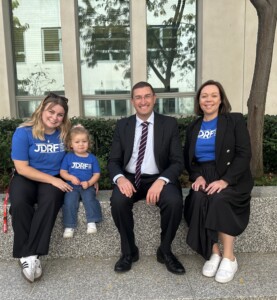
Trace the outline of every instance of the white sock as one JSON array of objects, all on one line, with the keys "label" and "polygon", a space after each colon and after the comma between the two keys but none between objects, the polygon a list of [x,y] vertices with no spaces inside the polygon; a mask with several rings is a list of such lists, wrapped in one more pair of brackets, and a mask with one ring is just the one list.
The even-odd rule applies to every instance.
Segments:
[{"label": "white sock", "polygon": [[24,257],[20,258],[20,262],[22,263],[27,260],[30,259],[34,260],[37,259],[38,256],[36,255],[30,255],[32,256]]}]

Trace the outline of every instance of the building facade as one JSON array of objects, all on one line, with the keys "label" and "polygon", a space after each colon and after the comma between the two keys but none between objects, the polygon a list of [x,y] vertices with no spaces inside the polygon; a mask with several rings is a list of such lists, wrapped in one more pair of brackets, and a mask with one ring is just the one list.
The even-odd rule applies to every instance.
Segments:
[{"label": "building facade", "polygon": [[[158,112],[179,117],[193,114],[193,98],[198,85],[209,79],[218,80],[224,85],[234,111],[247,113],[247,100],[250,92],[255,60],[257,29],[257,16],[254,8],[249,0],[233,0],[229,1],[213,0],[172,0],[154,1],[120,0],[1,0],[0,13],[0,81],[1,103],[0,117],[28,117],[49,91],[64,95],[69,98],[70,108],[70,116],[97,117],[109,118],[126,116],[133,113],[129,100],[131,86],[141,80],[150,82],[157,92],[158,100],[155,108]],[[274,104],[277,88],[276,84],[277,68],[276,56],[277,46],[275,45],[266,106],[266,114],[277,114],[277,108]]]}]

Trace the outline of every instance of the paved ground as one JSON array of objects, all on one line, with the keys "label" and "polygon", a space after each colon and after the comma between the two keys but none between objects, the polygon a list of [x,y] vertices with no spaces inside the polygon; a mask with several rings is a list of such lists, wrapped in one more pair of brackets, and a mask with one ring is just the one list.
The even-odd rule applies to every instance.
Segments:
[{"label": "paved ground", "polygon": [[169,273],[162,264],[159,264],[154,256],[143,256],[133,266],[132,270],[123,274],[117,274],[112,270],[117,257],[111,257],[106,259],[93,257],[73,259],[60,259],[42,260],[44,275],[40,280],[32,284],[28,283],[21,275],[19,266],[17,261],[0,260],[0,300],[53,299],[64,299],[68,300],[91,299],[95,300],[114,299],[131,300],[142,299],[148,300],[199,299],[277,299],[277,253],[260,254],[256,253],[239,253],[237,257],[239,265],[239,270],[233,281],[227,284],[219,284],[212,279],[201,276],[201,270],[203,263],[203,259],[195,255],[188,255],[179,257],[187,270],[186,275],[180,276]]}]

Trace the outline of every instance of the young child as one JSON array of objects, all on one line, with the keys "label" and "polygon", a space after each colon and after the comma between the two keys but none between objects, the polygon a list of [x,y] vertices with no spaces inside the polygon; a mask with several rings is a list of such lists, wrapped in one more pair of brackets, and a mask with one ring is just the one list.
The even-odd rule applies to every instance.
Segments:
[{"label": "young child", "polygon": [[102,214],[100,204],[96,197],[96,190],[94,186],[98,181],[100,177],[100,168],[96,157],[92,154],[88,152],[91,145],[91,142],[89,132],[81,125],[76,125],[71,129],[67,146],[72,152],[67,153],[62,163],[60,173],[61,177],[66,180],[73,187],[73,191],[65,193],[63,209],[63,221],[65,229],[63,236],[65,238],[72,238],[74,234],[74,230],[77,225],[77,216],[79,205],[80,196],[85,209],[87,222],[87,233],[89,234],[97,232],[96,223],[102,221]]}]

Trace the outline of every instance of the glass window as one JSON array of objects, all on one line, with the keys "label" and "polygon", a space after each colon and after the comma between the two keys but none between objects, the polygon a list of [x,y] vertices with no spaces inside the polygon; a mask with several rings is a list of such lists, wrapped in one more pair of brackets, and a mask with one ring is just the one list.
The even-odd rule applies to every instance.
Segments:
[{"label": "glass window", "polygon": [[194,99],[195,98],[187,96],[189,97],[185,97],[165,98],[157,98],[154,108],[156,112],[167,115],[182,115],[184,116],[189,115],[193,115],[194,113]]},{"label": "glass window", "polygon": [[123,60],[127,60],[130,54],[128,48],[129,50],[129,32],[128,28],[122,26],[106,27],[99,26],[95,26],[93,32],[95,35],[95,55],[97,60],[108,60],[112,61]]},{"label": "glass window", "polygon": [[119,117],[126,116],[130,109],[129,105],[130,101],[129,99],[106,100],[103,99],[99,100],[92,99],[94,100],[85,100],[85,116],[88,117],[96,117],[94,116],[103,117],[110,117],[115,116]]},{"label": "glass window", "polygon": [[61,32],[60,28],[49,28],[45,29],[42,29],[43,50],[43,57],[45,62],[60,62],[62,58],[61,57]]},{"label": "glass window", "polygon": [[[80,42],[82,89],[83,96],[92,96],[90,100],[85,100],[84,106],[85,116],[95,116],[126,115],[127,111],[126,101],[118,99],[114,99],[113,95],[126,94],[130,94],[130,35],[129,12],[129,1],[118,1],[114,0],[110,1],[108,6],[106,0],[88,0],[86,1],[78,0],[79,16]],[[110,95],[110,99],[103,98],[98,95]]]},{"label": "glass window", "polygon": [[61,47],[61,35],[60,30],[61,26],[60,19],[60,0],[18,0],[12,2],[12,16],[13,44],[15,63],[16,95],[20,97],[20,102],[17,98],[19,117],[26,117],[34,110],[36,101],[40,100],[50,91],[58,91],[64,95],[64,80],[63,65],[57,62],[62,62]]},{"label": "glass window", "polygon": [[190,92],[195,91],[196,47],[196,5],[195,0],[187,1],[169,0],[162,3],[158,2],[148,2],[147,9],[147,50],[148,78],[154,87],[158,88],[163,92]]},{"label": "glass window", "polygon": [[24,37],[24,33],[25,29],[23,28],[19,28],[15,27],[14,30],[14,42],[15,58],[16,62],[25,62],[25,50]]}]

